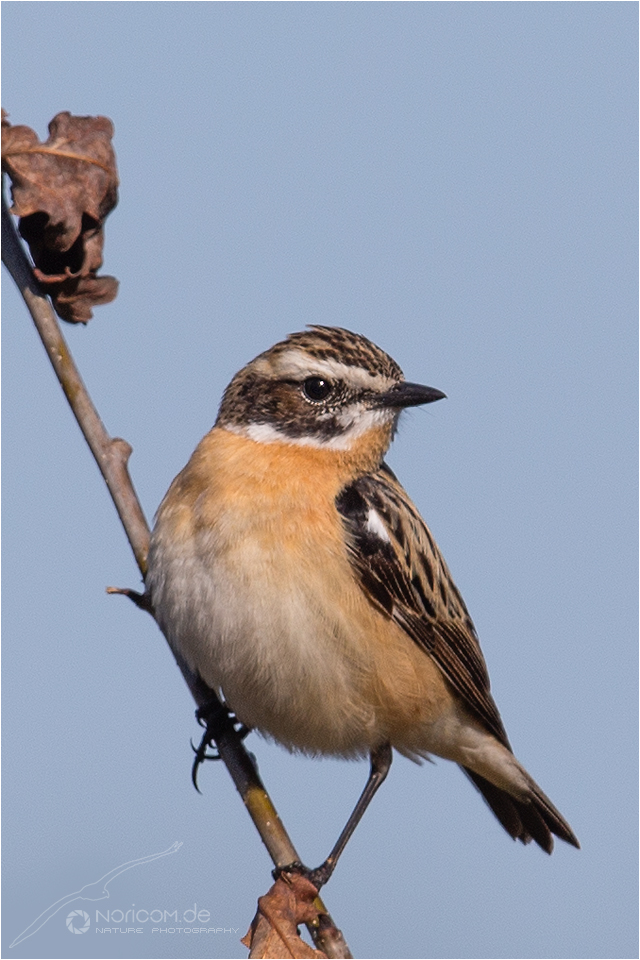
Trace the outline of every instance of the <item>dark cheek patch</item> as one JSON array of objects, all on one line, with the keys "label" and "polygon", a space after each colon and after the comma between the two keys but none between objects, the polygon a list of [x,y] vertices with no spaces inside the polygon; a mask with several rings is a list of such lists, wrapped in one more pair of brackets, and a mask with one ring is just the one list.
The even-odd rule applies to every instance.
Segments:
[{"label": "dark cheek patch", "polygon": [[344,434],[348,427],[338,419],[338,415],[351,403],[358,398],[339,386],[331,397],[331,404],[311,403],[303,397],[300,384],[289,381],[275,381],[247,377],[234,380],[223,397],[218,419],[219,423],[244,425],[248,422],[255,424],[269,424],[285,437],[295,438],[308,437],[321,442],[331,440]]},{"label": "dark cheek patch", "polygon": [[303,400],[298,385],[284,382],[276,382],[253,376],[241,376],[235,378],[227,389],[222,401],[218,418],[219,423],[242,426],[248,423],[271,425],[286,436],[297,437],[305,435],[330,435],[335,432],[336,428],[333,418],[326,421],[318,421],[318,410]]}]

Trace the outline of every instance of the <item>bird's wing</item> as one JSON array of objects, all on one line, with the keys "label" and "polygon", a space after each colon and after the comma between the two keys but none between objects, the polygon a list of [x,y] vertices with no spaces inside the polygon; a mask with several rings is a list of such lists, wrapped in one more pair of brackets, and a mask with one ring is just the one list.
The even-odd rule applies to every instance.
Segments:
[{"label": "bird's wing", "polygon": [[384,464],[377,472],[363,477],[341,491],[335,503],[346,528],[349,558],[363,590],[374,605],[403,629],[437,664],[453,688],[471,710],[504,745],[510,747],[497,707],[491,695],[488,673],[473,623],[431,533],[390,469]]}]

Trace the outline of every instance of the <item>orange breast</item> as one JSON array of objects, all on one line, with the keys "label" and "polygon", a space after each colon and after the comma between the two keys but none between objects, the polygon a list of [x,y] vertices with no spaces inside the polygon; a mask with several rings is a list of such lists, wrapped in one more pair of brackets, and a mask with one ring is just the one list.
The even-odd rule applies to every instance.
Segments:
[{"label": "orange breast", "polygon": [[[395,624],[370,603],[353,574],[346,549],[342,522],[335,506],[335,497],[354,472],[353,456],[364,458],[363,451],[337,451],[277,443],[259,443],[218,428],[204,438],[185,469],[175,480],[159,511],[156,540],[164,545],[164,565],[174,564],[182,595],[171,607],[176,612],[190,604],[209,604],[208,612],[188,620],[188,628],[173,640],[211,685],[221,684],[230,703],[242,720],[296,750],[347,755],[362,754],[385,739],[409,754],[429,750],[428,728],[453,707],[452,693],[434,662]],[[209,571],[212,584],[210,595],[202,587],[185,603],[184,597]],[[178,613],[172,612],[167,619],[175,623]]]}]

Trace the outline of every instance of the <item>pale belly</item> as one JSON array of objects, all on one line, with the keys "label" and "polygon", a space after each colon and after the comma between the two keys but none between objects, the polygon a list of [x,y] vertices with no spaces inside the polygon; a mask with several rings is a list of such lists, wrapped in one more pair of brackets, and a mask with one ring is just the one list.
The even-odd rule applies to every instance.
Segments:
[{"label": "pale belly", "polygon": [[295,751],[361,757],[386,739],[408,754],[440,753],[437,731],[450,707],[450,695],[436,666],[412,641],[371,605],[354,579],[346,555],[326,547],[313,550],[288,549],[286,537],[279,540],[245,531],[242,537],[225,543],[211,533],[204,539],[192,538],[178,546],[174,538],[154,537],[149,576],[157,618],[172,646],[211,687],[222,692],[225,700],[241,721]]},{"label": "pale belly", "polygon": [[157,620],[173,649],[219,693],[242,722],[292,750],[349,757],[363,756],[385,742],[414,759],[432,753],[465,765],[498,785],[514,783],[516,761],[465,707],[430,656],[368,598],[351,566],[334,500],[344,481],[345,464],[313,449],[256,443],[215,427],[203,440],[164,498],[151,540],[146,581]]},{"label": "pale belly", "polygon": [[364,666],[342,611],[345,591],[326,572],[327,558],[301,558],[279,545],[274,549],[246,531],[233,543],[216,544],[213,536],[206,545],[192,540],[176,549],[175,544],[165,547],[154,563],[164,572],[162,577],[152,572],[152,589],[157,617],[171,644],[213,689],[221,689],[226,702],[246,725],[251,726],[292,748],[316,752],[362,753],[375,738],[373,710],[353,710],[351,705]]}]

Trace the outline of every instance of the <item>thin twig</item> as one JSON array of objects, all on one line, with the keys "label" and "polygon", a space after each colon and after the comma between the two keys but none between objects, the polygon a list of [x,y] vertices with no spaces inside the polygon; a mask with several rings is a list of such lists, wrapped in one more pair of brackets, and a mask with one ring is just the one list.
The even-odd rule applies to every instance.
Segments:
[{"label": "thin twig", "polygon": [[[106,483],[143,578],[146,570],[150,531],[128,471],[131,447],[125,440],[110,437],[95,408],[72,357],[49,300],[41,291],[14,227],[2,193],[2,259],[24,299],[63,390]],[[300,859],[238,734],[229,724],[229,729],[216,738],[216,746],[276,867],[282,867]],[[351,954],[341,933],[335,926],[319,896],[315,902],[320,915],[319,923],[307,926],[316,945],[330,958],[350,958]],[[214,693],[179,659],[175,659],[198,706],[211,702]]]}]

